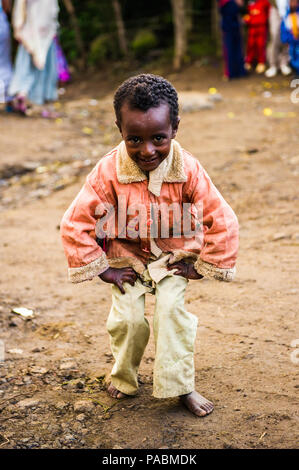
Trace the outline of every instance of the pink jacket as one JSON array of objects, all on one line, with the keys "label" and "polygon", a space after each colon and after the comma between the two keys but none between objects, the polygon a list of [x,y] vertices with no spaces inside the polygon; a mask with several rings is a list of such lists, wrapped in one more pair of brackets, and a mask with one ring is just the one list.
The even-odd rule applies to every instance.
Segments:
[{"label": "pink jacket", "polygon": [[[147,177],[123,149],[123,142],[100,160],[88,176],[83,187],[64,215],[61,224],[61,236],[69,267],[69,279],[73,282],[80,282],[91,279],[105,271],[109,267],[121,267],[132,266],[141,276],[150,258],[153,238],[157,247],[164,253],[172,253],[171,263],[186,258],[193,263],[196,270],[205,277],[228,281],[233,279],[238,248],[238,224],[236,215],[218,191],[201,165],[192,155],[180,147],[174,140],[172,154],[167,157],[164,174],[160,173],[160,188],[150,191]],[[97,242],[102,233],[106,233],[104,251]],[[161,226],[165,227],[165,221],[167,230],[161,233]],[[176,210],[166,210],[170,207]]]}]

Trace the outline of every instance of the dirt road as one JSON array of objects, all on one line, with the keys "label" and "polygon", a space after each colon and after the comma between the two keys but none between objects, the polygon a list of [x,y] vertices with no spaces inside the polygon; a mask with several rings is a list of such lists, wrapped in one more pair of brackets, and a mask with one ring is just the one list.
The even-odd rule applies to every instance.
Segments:
[{"label": "dirt road", "polygon": [[[298,359],[299,335],[298,328],[298,244],[299,104],[291,103],[290,81],[282,78],[269,82],[259,76],[228,83],[221,81],[219,70],[211,66],[204,69],[189,68],[183,74],[167,76],[180,91],[207,93],[209,88],[215,87],[223,98],[213,108],[182,113],[178,141],[200,160],[221,192],[237,213],[240,224],[240,249],[236,282],[190,281],[186,297],[187,308],[199,318],[196,354],[196,383],[199,391],[215,403],[215,411],[203,420],[193,416],[179,406],[177,399],[157,400],[151,396],[154,349],[152,335],[140,368],[140,392],[137,398],[116,401],[105,394],[104,379],[112,364],[105,324],[110,304],[110,287],[99,280],[73,285],[67,282],[66,265],[58,230],[61,217],[83,183],[85,176],[99,158],[119,141],[111,106],[111,94],[118,81],[84,81],[71,83],[60,103],[63,117],[57,121],[0,114],[0,308],[1,344],[6,356],[0,366],[0,448],[7,448],[247,448],[293,448],[298,441]],[[26,320],[11,311],[16,307],[25,307],[34,310],[34,317]],[[152,323],[153,299],[149,297],[146,307],[147,317]]]}]

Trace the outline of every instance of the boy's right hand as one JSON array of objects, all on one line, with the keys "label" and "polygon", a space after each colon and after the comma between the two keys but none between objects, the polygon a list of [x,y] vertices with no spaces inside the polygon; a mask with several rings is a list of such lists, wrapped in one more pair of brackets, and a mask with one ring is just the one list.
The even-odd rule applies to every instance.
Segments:
[{"label": "boy's right hand", "polygon": [[130,283],[133,287],[137,279],[137,275],[133,268],[128,267],[124,268],[111,268],[111,267],[99,275],[100,279],[107,283],[111,283],[118,287],[122,294],[125,294],[125,290],[123,286],[124,281]]}]

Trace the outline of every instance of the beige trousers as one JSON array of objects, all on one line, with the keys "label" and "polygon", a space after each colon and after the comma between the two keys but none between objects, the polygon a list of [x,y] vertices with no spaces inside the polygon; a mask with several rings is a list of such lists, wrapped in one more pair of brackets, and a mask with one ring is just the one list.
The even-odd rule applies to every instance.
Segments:
[{"label": "beige trousers", "polygon": [[155,343],[155,355],[153,389],[153,396],[160,398],[174,397],[192,392],[194,388],[194,346],[197,324],[197,317],[187,311],[184,306],[184,295],[188,281],[184,278],[169,272],[160,282],[154,282],[147,269],[144,278],[152,282],[153,288],[138,279],[133,287],[129,283],[124,284],[126,293],[122,294],[116,286],[112,285],[112,305],[107,322],[107,327],[110,337],[111,348],[115,361],[111,374],[111,383],[120,391],[129,395],[135,395],[138,388],[137,373],[150,333],[148,320],[144,317],[145,296],[146,292],[155,294],[156,299],[153,326]]},{"label": "beige trousers", "polygon": [[268,61],[270,66],[277,66],[288,65],[289,61],[289,44],[282,44],[280,38],[280,34],[281,20],[277,7],[272,6],[270,10],[269,17],[269,22],[270,40],[268,44],[267,51],[267,55]]}]

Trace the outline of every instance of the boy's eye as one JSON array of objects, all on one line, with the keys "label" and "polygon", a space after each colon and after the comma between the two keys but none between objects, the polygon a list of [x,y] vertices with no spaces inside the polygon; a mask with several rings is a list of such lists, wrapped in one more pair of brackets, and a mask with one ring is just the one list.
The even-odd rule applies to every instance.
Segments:
[{"label": "boy's eye", "polygon": [[154,141],[158,143],[161,143],[163,141],[164,137],[159,135],[158,135],[154,137]]},{"label": "boy's eye", "polygon": [[131,137],[127,140],[131,143],[136,144],[140,142],[140,138],[138,137]]}]

